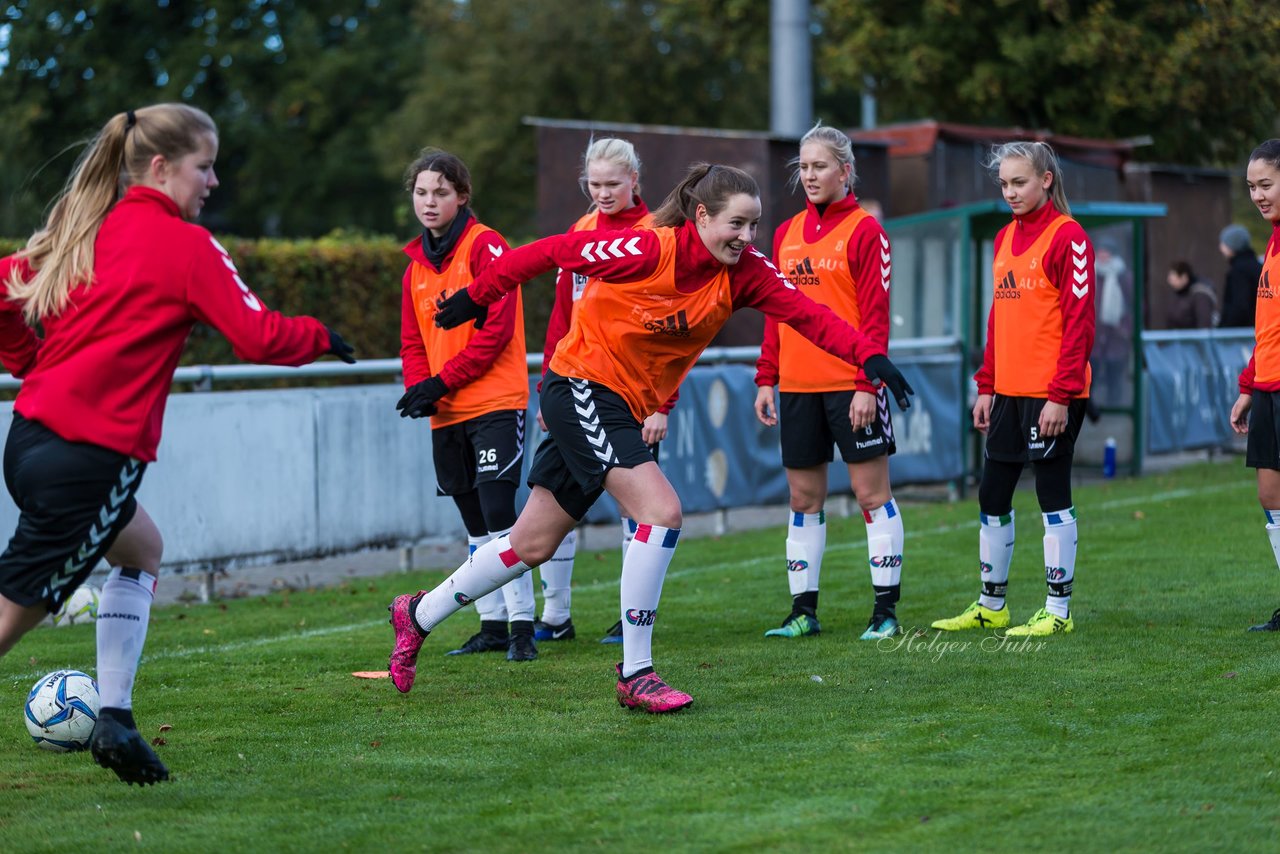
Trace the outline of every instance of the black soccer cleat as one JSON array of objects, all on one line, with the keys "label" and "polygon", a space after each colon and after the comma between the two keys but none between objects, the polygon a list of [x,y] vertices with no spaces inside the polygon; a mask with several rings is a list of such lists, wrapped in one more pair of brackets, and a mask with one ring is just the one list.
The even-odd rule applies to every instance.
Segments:
[{"label": "black soccer cleat", "polygon": [[507,650],[507,660],[521,662],[537,660],[538,652],[534,638],[533,621],[513,621],[509,644]]},{"label": "black soccer cleat", "polygon": [[508,647],[507,660],[519,662],[532,661],[538,659],[538,652],[535,641],[531,635],[512,635]]},{"label": "black soccer cleat", "polygon": [[90,739],[90,750],[96,763],[115,772],[120,779],[128,784],[148,785],[169,779],[169,771],[137,730],[129,710],[104,708],[100,712]]},{"label": "black soccer cleat", "polygon": [[1251,626],[1247,631],[1280,631],[1280,609],[1276,609],[1269,620],[1263,623]]},{"label": "black soccer cleat", "polygon": [[509,635],[499,635],[482,631],[475,634],[471,637],[458,648],[447,652],[446,655],[460,655],[507,650],[509,643]]}]

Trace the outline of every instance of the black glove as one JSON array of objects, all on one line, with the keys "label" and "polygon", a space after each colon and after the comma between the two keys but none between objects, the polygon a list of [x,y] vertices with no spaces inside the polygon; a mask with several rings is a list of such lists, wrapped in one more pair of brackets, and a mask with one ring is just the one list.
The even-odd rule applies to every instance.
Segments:
[{"label": "black glove", "polygon": [[899,408],[904,411],[909,408],[911,404],[909,396],[915,392],[898,369],[885,355],[874,355],[865,360],[862,366],[864,372],[868,379],[873,383],[879,382],[886,386],[895,399]]},{"label": "black glove", "polygon": [[476,304],[470,295],[468,288],[462,288],[446,299],[437,302],[438,311],[435,317],[435,326],[445,329],[452,329],[468,321],[474,320],[477,329],[482,328],[487,316],[488,307]]},{"label": "black glove", "polygon": [[356,360],[353,355],[354,351],[352,347],[335,331],[331,328],[328,328],[330,346],[328,352],[347,364],[355,364]]},{"label": "black glove", "polygon": [[436,402],[450,390],[438,376],[432,376],[410,387],[396,405],[396,409],[400,411],[401,417],[419,418],[434,415],[437,410]]}]

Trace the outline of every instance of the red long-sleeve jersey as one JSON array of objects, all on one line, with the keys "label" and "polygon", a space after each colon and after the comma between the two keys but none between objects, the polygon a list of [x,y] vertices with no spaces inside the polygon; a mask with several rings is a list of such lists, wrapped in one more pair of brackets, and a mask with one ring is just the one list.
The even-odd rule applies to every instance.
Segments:
[{"label": "red long-sleeve jersey", "polygon": [[[19,329],[21,306],[0,298],[0,333],[6,337],[0,351],[6,367],[25,377],[15,403],[16,411],[70,441],[92,443],[148,462],[156,459],[165,406],[181,351],[195,322],[205,322],[227,337],[237,355],[246,361],[294,366],[309,363],[329,350],[329,330],[312,317],[287,317],[266,307],[241,279],[229,255],[206,229],[181,219],[177,205],[159,190],[133,186],[107,215],[94,242],[94,282],[74,287],[64,311],[43,320],[45,334],[33,362],[28,361],[34,336],[28,328]],[[12,257],[0,260],[0,282],[6,282],[14,265],[29,273],[24,263]]]},{"label": "red long-sleeve jersey", "polygon": [[[469,289],[471,298],[481,305],[489,305],[522,282],[558,266],[600,280],[599,286],[607,287],[609,282],[633,282],[652,276],[658,266],[661,248],[658,236],[651,229],[614,231],[583,231],[551,236],[508,252],[487,268]],[[779,322],[785,322],[828,352],[857,365],[874,355],[886,352],[830,311],[802,294],[760,252],[749,246],[737,264],[728,267],[732,308],[752,307]],[[677,229],[676,289],[683,293],[694,293],[727,268],[709,252],[691,221]]]},{"label": "red long-sleeve jersey", "polygon": [[[855,295],[860,317],[855,325],[859,332],[883,352],[887,351],[889,332],[889,307],[888,272],[890,268],[888,239],[880,223],[872,217],[867,217],[855,230],[847,249],[848,272],[857,284]],[[803,225],[804,244],[814,244],[861,207],[851,193],[845,199],[831,204],[820,214],[812,202],[806,202]],[[772,386],[779,382],[779,334],[777,321],[766,318],[760,356],[757,362],[756,384]],[[793,221],[787,220],[775,232],[773,246],[773,262],[781,270],[780,257],[781,247]],[[874,392],[875,388],[858,366],[854,388],[859,391]]]},{"label": "red long-sleeve jersey", "polygon": [[[1062,336],[1055,370],[1048,389],[1048,400],[1065,405],[1082,393],[1085,388],[1089,358],[1093,345],[1095,326],[1095,275],[1092,244],[1083,228],[1073,220],[1060,227],[1043,258],[1043,273],[1058,288],[1058,300],[1062,317]],[[995,244],[998,251],[1005,240],[1012,240],[1012,251],[1017,254],[1024,253],[1060,214],[1052,204],[1047,202],[1031,214],[1015,218],[996,235]],[[988,318],[987,338],[982,367],[974,374],[980,394],[995,394],[995,305],[994,300]],[[1073,256],[1083,260],[1083,267],[1077,268],[1073,263]],[[1081,253],[1072,252],[1072,243],[1085,248]]]},{"label": "red long-sleeve jersey", "polygon": [[[490,370],[514,336],[516,312],[516,300],[505,300],[490,309],[484,325],[464,348],[442,365],[431,366],[413,306],[409,267],[402,281],[402,312],[401,355],[406,388],[437,374],[451,392],[473,382]],[[470,256],[471,270],[482,271],[508,250],[508,243],[495,231],[488,231],[473,242]],[[420,236],[404,246],[404,252],[416,263],[444,272],[454,259],[452,249],[438,269],[425,257]],[[459,236],[459,242],[477,222],[472,218]]]}]

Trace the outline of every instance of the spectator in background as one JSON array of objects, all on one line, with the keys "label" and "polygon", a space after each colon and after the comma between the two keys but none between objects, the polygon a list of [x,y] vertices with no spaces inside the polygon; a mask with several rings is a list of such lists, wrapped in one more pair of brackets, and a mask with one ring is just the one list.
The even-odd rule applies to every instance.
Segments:
[{"label": "spectator in background", "polygon": [[1241,225],[1233,224],[1223,229],[1220,235],[1219,251],[1228,262],[1228,269],[1225,281],[1220,327],[1254,327],[1257,285],[1262,271],[1262,266],[1250,244],[1249,232]]},{"label": "spectator in background", "polygon": [[1094,393],[1101,406],[1117,406],[1129,403],[1128,384],[1129,367],[1132,360],[1132,332],[1133,322],[1131,312],[1133,289],[1132,276],[1114,241],[1104,238],[1097,243],[1095,266],[1097,280],[1096,309],[1096,337],[1092,357],[1093,372],[1099,384]]},{"label": "spectator in background", "polygon": [[885,216],[882,204],[878,200],[871,198],[859,199],[860,206],[877,221],[884,222]]},{"label": "spectator in background", "polygon": [[1216,295],[1212,286],[1197,276],[1189,263],[1181,260],[1172,263],[1167,274],[1167,282],[1173,292],[1173,296],[1167,306],[1165,327],[1171,329],[1197,329],[1210,328],[1216,325],[1218,304]]}]

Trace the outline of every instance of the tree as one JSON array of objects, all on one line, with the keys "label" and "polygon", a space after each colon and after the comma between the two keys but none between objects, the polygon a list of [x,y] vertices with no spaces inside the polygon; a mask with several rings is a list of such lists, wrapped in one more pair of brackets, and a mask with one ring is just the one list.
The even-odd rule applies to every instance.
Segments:
[{"label": "tree", "polygon": [[1226,163],[1244,157],[1256,142],[1273,135],[1280,96],[1274,86],[1280,59],[1273,47],[1280,34],[1280,20],[1271,5],[1242,0],[1152,3],[1140,0],[994,0],[978,3],[955,0],[818,0],[817,11],[824,30],[817,53],[828,86],[857,88],[864,74],[873,77],[881,115],[889,121],[927,117],[950,121],[1043,128],[1063,134],[1108,138],[1152,136],[1154,145],[1143,156],[1176,163]]},{"label": "tree", "polygon": [[743,0],[721,3],[692,0],[657,4],[635,0],[584,3],[579,0],[508,0],[502,3],[423,0],[418,21],[427,38],[430,62],[423,65],[380,142],[383,162],[406,164],[418,149],[429,144],[449,149],[463,158],[473,173],[475,203],[487,221],[517,240],[531,235],[536,162],[533,131],[521,123],[529,115],[569,119],[761,129],[768,123],[768,6]]},{"label": "tree", "polygon": [[179,100],[205,108],[220,126],[219,176],[224,188],[212,197],[205,219],[212,227],[250,234],[304,235],[322,233],[339,226],[387,230],[393,221],[394,185],[379,174],[371,147],[387,116],[403,99],[405,82],[422,57],[422,34],[407,27],[412,0],[199,0],[123,0],[102,4],[74,4],[21,0],[6,8],[8,64],[0,75],[0,144],[7,155],[0,181],[0,232],[29,233],[69,172],[77,147],[115,113],[150,103]]}]

